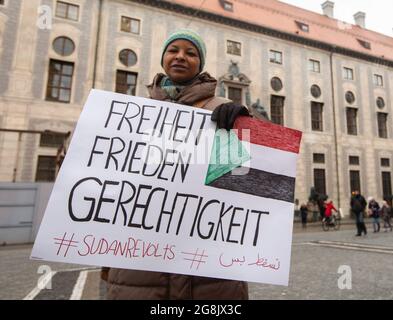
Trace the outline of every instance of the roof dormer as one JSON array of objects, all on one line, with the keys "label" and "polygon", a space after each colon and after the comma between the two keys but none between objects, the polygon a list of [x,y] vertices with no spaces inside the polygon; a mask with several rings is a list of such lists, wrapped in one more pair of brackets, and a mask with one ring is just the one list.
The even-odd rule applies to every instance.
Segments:
[{"label": "roof dormer", "polygon": [[226,11],[233,12],[233,3],[232,1],[224,0],[219,0],[221,7]]},{"label": "roof dormer", "polygon": [[304,32],[309,32],[310,29],[308,24],[298,21],[295,21],[296,24],[299,29]]},{"label": "roof dormer", "polygon": [[371,50],[371,46],[370,42],[364,40],[358,39],[357,40],[361,46],[365,48],[366,49]]}]

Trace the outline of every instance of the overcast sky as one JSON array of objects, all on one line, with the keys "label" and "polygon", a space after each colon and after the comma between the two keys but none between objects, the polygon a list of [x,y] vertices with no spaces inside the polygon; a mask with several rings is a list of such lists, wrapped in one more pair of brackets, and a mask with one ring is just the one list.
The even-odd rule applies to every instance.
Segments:
[{"label": "overcast sky", "polygon": [[[354,20],[353,15],[360,10],[366,13],[366,28],[375,31],[388,35],[393,37],[393,20],[391,17],[393,13],[393,0],[331,0],[335,3],[334,14],[335,18],[346,22],[354,24]],[[322,14],[321,4],[326,0],[279,0],[308,10],[310,10]]]}]

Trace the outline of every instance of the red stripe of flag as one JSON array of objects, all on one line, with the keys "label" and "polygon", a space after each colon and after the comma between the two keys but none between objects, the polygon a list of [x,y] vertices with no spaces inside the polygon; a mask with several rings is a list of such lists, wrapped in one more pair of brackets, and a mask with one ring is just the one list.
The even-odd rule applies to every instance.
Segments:
[{"label": "red stripe of flag", "polygon": [[243,116],[237,118],[234,125],[234,129],[238,129],[234,132],[236,132],[240,140],[244,140],[242,138],[244,134],[242,129],[250,129],[250,142],[254,144],[277,149],[289,152],[299,153],[302,132],[281,126],[265,121],[254,119],[250,117]]}]

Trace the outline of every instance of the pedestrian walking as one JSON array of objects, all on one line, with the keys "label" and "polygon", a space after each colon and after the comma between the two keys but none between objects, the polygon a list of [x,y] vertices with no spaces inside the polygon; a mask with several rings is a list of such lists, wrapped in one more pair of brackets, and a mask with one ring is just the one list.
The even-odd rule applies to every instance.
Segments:
[{"label": "pedestrian walking", "polygon": [[372,217],[372,218],[374,233],[380,232],[380,207],[378,203],[373,197],[369,197],[368,200],[368,202],[369,216]]},{"label": "pedestrian walking", "polygon": [[381,212],[382,218],[384,222],[384,226],[385,232],[387,232],[389,228],[391,233],[392,229],[391,220],[391,212],[392,208],[389,205],[387,201],[383,201],[382,207],[381,208]]},{"label": "pedestrian walking", "polygon": [[357,233],[356,236],[361,236],[364,231],[364,235],[367,235],[367,230],[366,226],[364,222],[364,212],[366,208],[367,204],[366,200],[365,199],[359,192],[360,191],[354,191],[351,198],[350,205],[351,209],[355,216],[356,220]]},{"label": "pedestrian walking", "polygon": [[303,203],[300,208],[301,218],[302,224],[302,228],[305,229],[306,229],[307,225],[308,209],[307,205]]},{"label": "pedestrian walking", "polygon": [[322,221],[324,219],[325,215],[325,202],[327,198],[326,198],[323,196],[322,195],[318,201],[318,205],[320,216],[320,221]]}]

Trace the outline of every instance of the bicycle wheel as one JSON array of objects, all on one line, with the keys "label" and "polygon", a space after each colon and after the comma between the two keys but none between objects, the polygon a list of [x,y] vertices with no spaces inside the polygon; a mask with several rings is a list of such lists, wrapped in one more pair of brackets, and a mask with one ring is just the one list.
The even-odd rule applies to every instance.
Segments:
[{"label": "bicycle wheel", "polygon": [[329,225],[326,221],[322,221],[322,227],[323,231],[329,231]]}]

